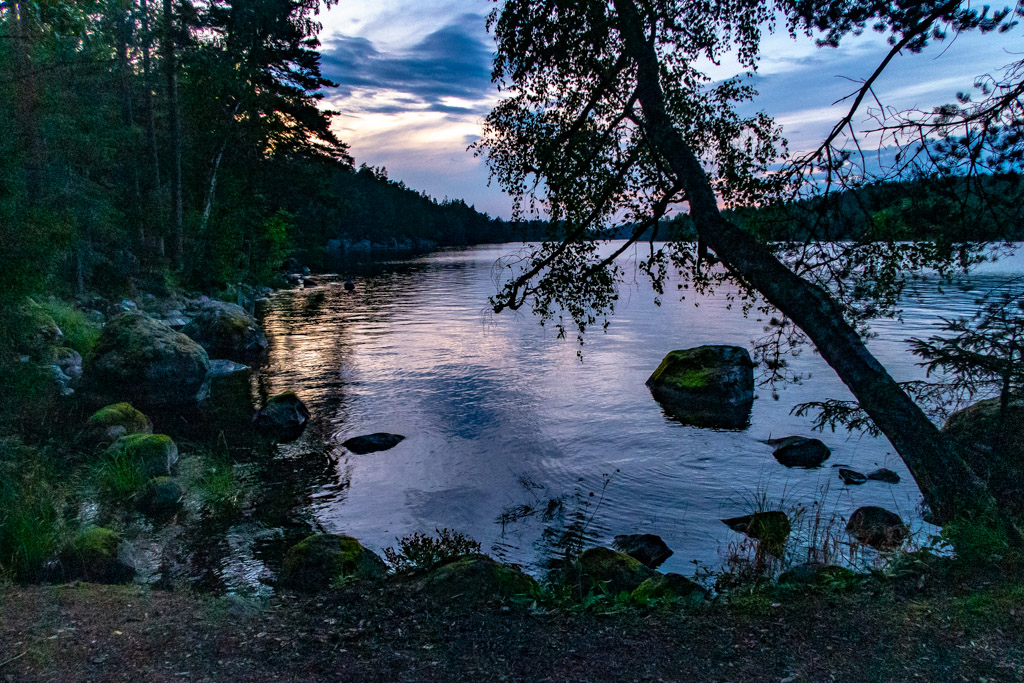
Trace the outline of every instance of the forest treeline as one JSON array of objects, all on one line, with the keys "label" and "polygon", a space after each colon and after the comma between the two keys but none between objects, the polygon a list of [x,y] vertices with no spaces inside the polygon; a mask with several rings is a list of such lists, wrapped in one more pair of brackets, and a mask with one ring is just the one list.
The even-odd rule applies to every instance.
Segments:
[{"label": "forest treeline", "polygon": [[321,72],[317,37],[320,0],[30,0],[0,3],[0,143],[0,289],[9,300],[40,292],[70,295],[90,290],[113,296],[135,289],[159,290],[171,285],[207,290],[243,280],[269,282],[290,252],[318,261],[329,239],[452,245],[515,238],[516,227],[478,212],[460,200],[437,201],[388,178],[384,169],[355,166],[346,146],[330,128],[332,113],[318,106],[330,83]]}]

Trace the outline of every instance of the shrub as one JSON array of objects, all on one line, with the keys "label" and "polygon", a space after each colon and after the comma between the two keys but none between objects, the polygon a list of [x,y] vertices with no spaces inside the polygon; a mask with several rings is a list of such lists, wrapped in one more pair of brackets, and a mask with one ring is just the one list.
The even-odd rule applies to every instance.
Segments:
[{"label": "shrub", "polygon": [[89,321],[83,312],[76,309],[66,303],[53,299],[49,299],[40,304],[41,308],[51,316],[63,334],[63,345],[73,349],[85,358],[95,345],[100,335],[100,328]]},{"label": "shrub", "polygon": [[396,572],[425,571],[458,557],[469,554],[482,552],[478,542],[460,532],[445,528],[439,530],[435,528],[436,537],[421,533],[416,533],[397,539],[399,544],[398,548],[388,548],[383,551],[386,559]]}]

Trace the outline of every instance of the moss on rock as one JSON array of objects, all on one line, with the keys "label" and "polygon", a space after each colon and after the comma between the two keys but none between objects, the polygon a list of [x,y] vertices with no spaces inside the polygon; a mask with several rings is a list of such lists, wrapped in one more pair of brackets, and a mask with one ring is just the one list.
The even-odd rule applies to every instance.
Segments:
[{"label": "moss on rock", "polygon": [[387,574],[387,566],[381,558],[360,544],[358,540],[350,536],[337,534],[314,534],[304,539],[290,549],[285,556],[281,574],[282,582],[291,587],[303,590],[318,590],[348,579],[379,579]]},{"label": "moss on rock", "polygon": [[581,554],[577,563],[581,590],[585,593],[590,590],[603,591],[616,595],[624,591],[630,593],[646,580],[656,576],[656,572],[631,556],[603,547],[598,547],[587,550]]},{"label": "moss on rock", "polygon": [[631,594],[632,601],[643,606],[656,598],[668,601],[681,600],[697,603],[707,599],[707,591],[697,583],[686,577],[676,573],[669,573],[662,575],[658,575],[645,580]]},{"label": "moss on rock", "polygon": [[181,486],[174,478],[167,476],[150,478],[138,499],[137,505],[141,511],[152,517],[159,518],[169,518],[180,508],[184,492]]},{"label": "moss on rock", "polygon": [[229,359],[241,362],[254,357],[267,348],[267,340],[257,321],[241,307],[235,304],[220,302],[210,302],[181,331],[204,347],[212,357]]},{"label": "moss on rock", "polygon": [[435,568],[422,580],[421,587],[441,599],[489,600],[503,599],[516,595],[529,594],[537,590],[537,584],[535,580],[518,569],[500,563],[485,555],[475,553],[462,556]]},{"label": "moss on rock", "polygon": [[109,405],[97,411],[88,419],[87,426],[89,431],[98,438],[105,437],[110,434],[112,429],[123,428],[124,432],[119,435],[152,434],[152,426],[147,416],[127,402],[122,402]]},{"label": "moss on rock", "polygon": [[747,423],[753,400],[753,363],[747,350],[741,347],[720,345],[707,345],[689,349],[670,351],[646,382],[652,393],[670,415],[687,424],[706,427],[739,428]]},{"label": "moss on rock", "polygon": [[117,552],[121,539],[115,532],[107,528],[93,526],[82,531],[62,554],[62,564],[67,578],[79,578],[89,581],[104,583],[119,583],[129,580],[134,572],[118,560]]}]

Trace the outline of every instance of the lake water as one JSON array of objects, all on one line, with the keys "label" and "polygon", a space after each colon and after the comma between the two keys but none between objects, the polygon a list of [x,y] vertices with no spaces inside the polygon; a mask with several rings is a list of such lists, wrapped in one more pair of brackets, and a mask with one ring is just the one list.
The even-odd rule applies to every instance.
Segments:
[{"label": "lake water", "polygon": [[[293,389],[313,413],[313,424],[298,441],[277,447],[279,463],[295,463],[304,515],[314,527],[350,534],[377,551],[408,533],[450,527],[474,537],[493,556],[539,571],[573,517],[585,516],[587,543],[608,545],[615,534],[658,533],[676,553],[660,569],[693,574],[693,562],[720,566],[723,549],[738,537],[719,520],[751,512],[758,498],[786,506],[817,501],[824,512],[842,517],[861,505],[881,505],[910,519],[916,516],[921,493],[886,440],[828,432],[821,436],[833,453],[819,470],[787,469],[776,462],[763,439],[797,434],[811,436],[811,420],[789,414],[797,402],[850,396],[830,368],[809,348],[790,362],[806,378],[802,384],[780,387],[775,401],[770,388],[758,388],[749,429],[721,432],[681,425],[667,417],[644,384],[667,351],[709,343],[746,345],[762,335],[763,321],[729,308],[725,289],[706,297],[666,298],[659,308],[645,283],[623,288],[610,328],[589,334],[580,361],[575,340],[559,340],[530,314],[490,314],[486,299],[496,291],[494,264],[522,245],[496,245],[439,253],[381,267],[377,272],[356,279],[356,291],[347,293],[338,281],[275,294],[264,315],[271,350],[255,381],[265,395]],[[904,322],[878,321],[870,348],[898,380],[922,375],[903,340],[933,333],[939,317],[972,313],[977,293],[925,282],[906,304]],[[351,436],[388,431],[408,437],[391,451],[352,455],[340,444]],[[844,487],[833,465],[843,464],[863,472],[885,466],[899,473],[903,482]],[[1024,260],[1016,257],[987,267],[973,282],[977,291],[1024,270]]]}]

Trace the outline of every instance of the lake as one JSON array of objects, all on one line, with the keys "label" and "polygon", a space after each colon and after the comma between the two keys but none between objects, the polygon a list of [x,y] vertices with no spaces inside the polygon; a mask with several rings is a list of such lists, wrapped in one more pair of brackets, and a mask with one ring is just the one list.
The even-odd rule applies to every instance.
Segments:
[{"label": "lake", "polygon": [[[327,277],[320,286],[276,293],[264,311],[270,354],[253,382],[264,395],[292,389],[308,404],[314,419],[300,440],[276,447],[278,463],[294,463],[302,515],[312,527],[352,535],[376,551],[394,544],[397,536],[449,526],[480,541],[485,552],[538,573],[557,549],[562,532],[580,518],[587,544],[609,544],[616,534],[655,533],[676,552],[660,569],[693,575],[695,562],[714,568],[721,565],[724,549],[738,537],[719,520],[751,512],[760,500],[772,507],[817,504],[824,515],[843,517],[861,505],[879,505],[916,520],[921,497],[911,476],[886,440],[837,432],[820,435],[833,454],[821,469],[787,469],[775,461],[764,439],[793,435],[813,436],[810,419],[791,415],[794,404],[850,395],[825,362],[808,347],[790,363],[805,379],[799,384],[757,390],[749,429],[721,431],[684,426],[666,416],[644,383],[668,351],[704,344],[735,344],[751,348],[766,322],[729,305],[724,287],[712,296],[665,297],[661,307],[639,273],[633,286],[624,286],[610,328],[588,334],[580,360],[576,340],[562,340],[530,314],[491,314],[486,298],[495,293],[495,262],[523,246],[510,243],[443,252],[383,265],[356,279],[354,293]],[[939,317],[971,313],[979,291],[1024,270],[1024,260],[1017,256],[985,267],[966,291],[925,279],[906,303],[903,323],[887,319],[874,324],[870,348],[898,380],[922,376],[903,340],[935,332]],[[348,437],[388,431],[408,437],[392,450],[364,455],[351,454],[341,445]],[[861,486],[844,486],[837,476],[837,464],[864,472],[887,466],[903,478],[896,486],[873,481]]]}]

